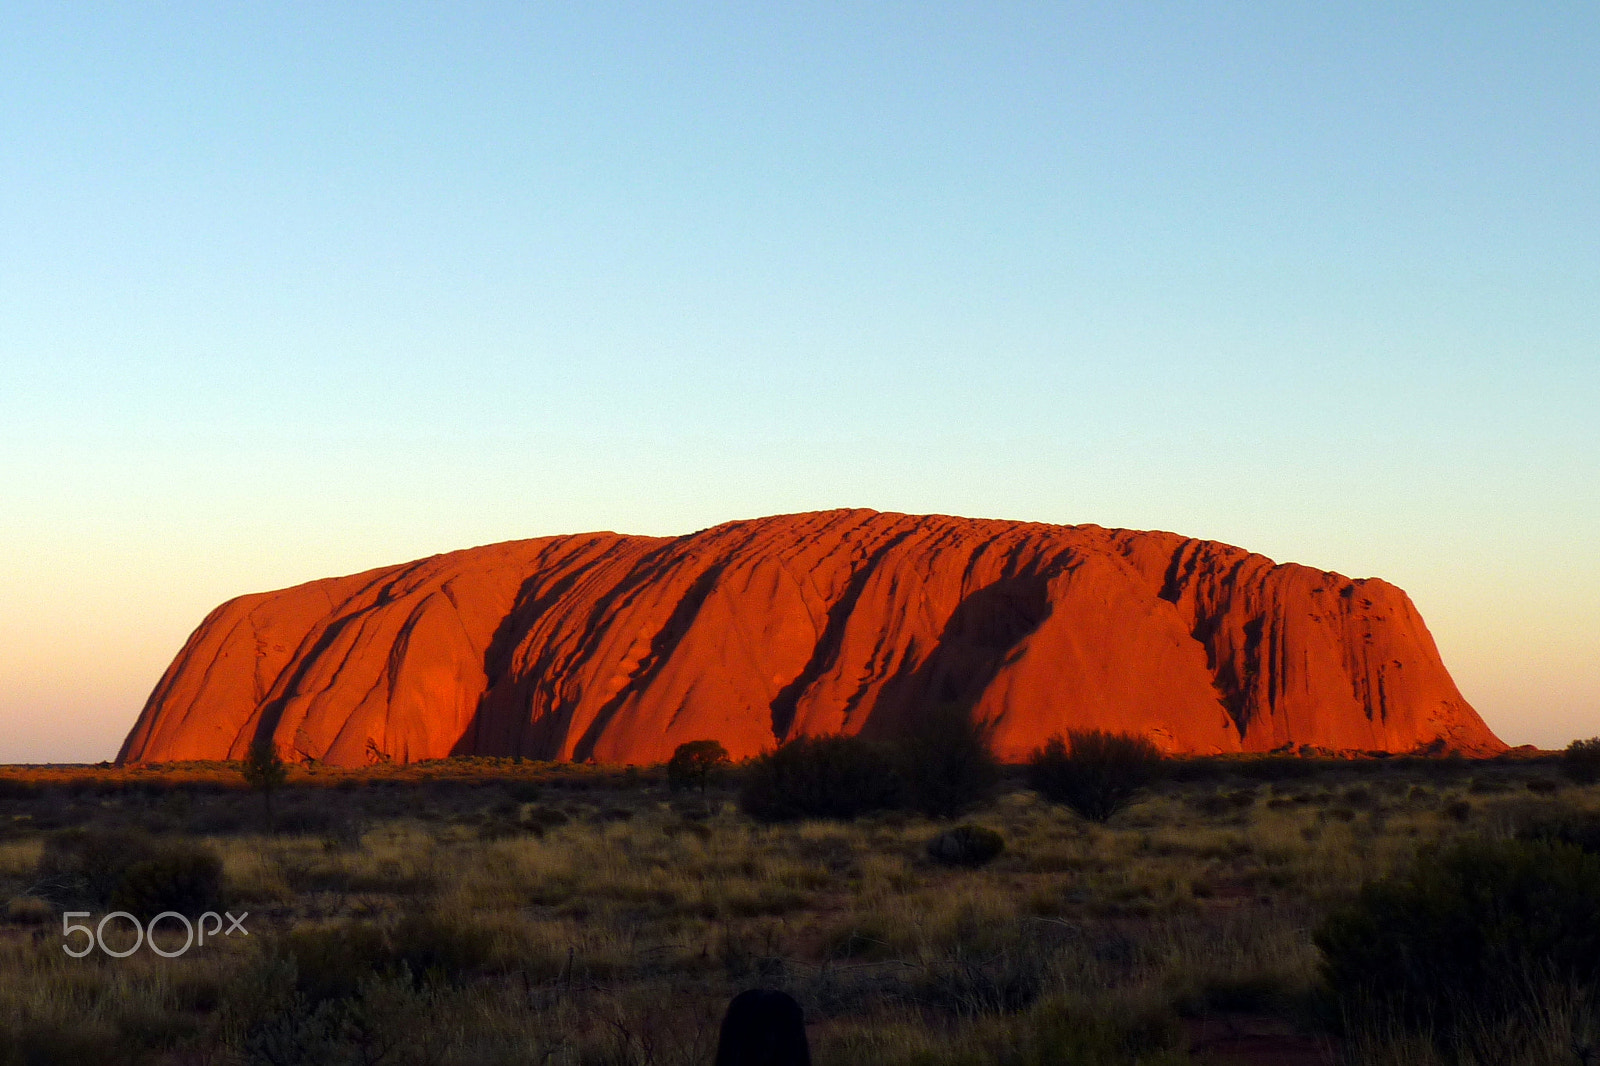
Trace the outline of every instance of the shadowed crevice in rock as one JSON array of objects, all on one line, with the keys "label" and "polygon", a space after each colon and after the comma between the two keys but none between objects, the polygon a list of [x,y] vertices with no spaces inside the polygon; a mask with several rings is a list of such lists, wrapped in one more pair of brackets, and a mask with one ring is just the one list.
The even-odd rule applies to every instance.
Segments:
[{"label": "shadowed crevice in rock", "polygon": [[631,545],[630,538],[595,538],[590,539],[570,538],[573,543],[557,545],[536,560],[537,571],[520,582],[512,607],[495,628],[482,658],[486,685],[468,726],[452,748],[451,755],[537,755],[529,738],[528,685],[518,678],[515,663],[516,654],[529,632],[539,625],[546,615],[564,603],[577,586],[598,568],[626,553]]},{"label": "shadowed crevice in rock", "polygon": [[624,686],[601,706],[590,726],[574,746],[573,761],[584,761],[591,758],[599,738],[623,702],[638,691],[645,688],[666,663],[677,644],[686,635],[707,597],[716,586],[726,564],[718,563],[709,567],[694,580],[663,627],[652,639],[649,653],[631,672]]},{"label": "shadowed crevice in rock", "polygon": [[770,705],[772,737],[780,745],[787,740],[794,720],[797,702],[806,689],[836,662],[846,627],[862,592],[882,561],[912,533],[910,529],[895,535],[869,555],[853,574],[843,596],[828,611],[826,624],[811,657],[799,675],[781,689]]},{"label": "shadowed crevice in rock", "polygon": [[1024,641],[1051,615],[1047,576],[1031,573],[1004,578],[966,596],[949,619],[929,654],[916,667],[898,672],[882,687],[862,730],[864,735],[889,739],[915,728],[917,713],[922,708],[953,704],[971,708]]},{"label": "shadowed crevice in rock", "polygon": [[281,693],[260,704],[259,712],[247,733],[239,738],[246,750],[260,738],[274,736],[288,706],[309,673],[317,667],[323,655],[334,646],[346,628],[359,618],[359,612],[338,618],[326,627],[309,650],[300,656],[297,665],[287,678],[273,687]]}]

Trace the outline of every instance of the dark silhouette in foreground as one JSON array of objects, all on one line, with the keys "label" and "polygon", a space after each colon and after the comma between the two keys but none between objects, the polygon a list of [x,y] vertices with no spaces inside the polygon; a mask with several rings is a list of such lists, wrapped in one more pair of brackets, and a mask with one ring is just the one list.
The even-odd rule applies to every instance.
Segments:
[{"label": "dark silhouette in foreground", "polygon": [[715,1066],[810,1066],[811,1062],[802,1009],[792,997],[781,991],[766,989],[753,989],[738,994],[730,1003],[722,1023]]}]

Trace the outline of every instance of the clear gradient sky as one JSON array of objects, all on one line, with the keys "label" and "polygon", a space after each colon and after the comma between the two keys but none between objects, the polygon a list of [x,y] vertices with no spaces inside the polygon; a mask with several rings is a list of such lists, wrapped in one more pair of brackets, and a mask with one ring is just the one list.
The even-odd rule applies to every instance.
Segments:
[{"label": "clear gradient sky", "polygon": [[1507,742],[1557,746],[1600,729],[1600,5],[1570,4],[586,4],[0,4],[0,762],[111,758],[160,673],[207,610],[227,597],[497,540],[600,529],[665,535],[741,517],[843,506],[1172,530],[1406,588],[1422,610],[1462,691]]}]

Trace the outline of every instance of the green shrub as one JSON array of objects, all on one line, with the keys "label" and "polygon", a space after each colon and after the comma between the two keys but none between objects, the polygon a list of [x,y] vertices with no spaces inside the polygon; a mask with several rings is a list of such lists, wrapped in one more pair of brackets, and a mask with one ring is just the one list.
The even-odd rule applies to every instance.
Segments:
[{"label": "green shrub", "polygon": [[1067,806],[1086,819],[1103,823],[1129,803],[1156,778],[1163,759],[1158,749],[1145,737],[1096,731],[1072,731],[1065,742],[1058,734],[1033,753],[1028,768],[1029,785],[1047,800]]},{"label": "green shrub", "polygon": [[896,744],[908,805],[933,818],[954,818],[991,798],[1001,777],[1000,767],[989,745],[987,728],[974,720],[969,709],[961,704],[944,704],[932,708],[916,722],[914,732]]},{"label": "green shrub", "polygon": [[1323,956],[1323,977],[1347,1017],[1378,1017],[1430,1029],[1446,1040],[1463,1023],[1512,1014],[1521,1006],[1518,997],[1535,981],[1585,986],[1600,980],[1600,857],[1559,841],[1466,841],[1442,853],[1424,853],[1409,871],[1365,885],[1355,902],[1329,916],[1313,936]]},{"label": "green shrub", "polygon": [[724,746],[714,739],[688,741],[678,745],[667,765],[668,786],[675,792],[697,787],[703,794],[711,777],[719,770],[729,764],[729,755]]},{"label": "green shrub", "polygon": [[931,859],[943,865],[973,867],[984,865],[1004,852],[1004,840],[1000,833],[987,828],[973,825],[961,825],[931,838],[927,846],[927,853]]},{"label": "green shrub", "polygon": [[761,822],[791,821],[806,818],[850,819],[875,811],[894,808],[903,803],[904,789],[892,750],[856,736],[800,737],[753,761],[746,769],[740,797],[741,810]]},{"label": "green shrub", "polygon": [[1565,750],[1562,755],[1562,770],[1575,782],[1581,784],[1591,784],[1600,780],[1600,736],[1584,740],[1574,740]]}]

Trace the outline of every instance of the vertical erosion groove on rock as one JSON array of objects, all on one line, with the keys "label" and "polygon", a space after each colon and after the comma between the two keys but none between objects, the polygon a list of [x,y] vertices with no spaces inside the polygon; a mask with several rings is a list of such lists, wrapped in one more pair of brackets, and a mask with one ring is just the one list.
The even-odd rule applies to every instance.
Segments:
[{"label": "vertical erosion groove on rock", "polygon": [[379,757],[404,762],[468,753],[623,763],[661,763],[685,740],[717,739],[738,759],[798,736],[846,732],[888,737],[913,727],[923,709],[958,701],[987,723],[1000,756],[1020,760],[1054,734],[1093,729],[1141,733],[1170,753],[1265,751],[1304,746],[1339,751],[1494,753],[1505,748],[1457,691],[1422,620],[1403,591],[1378,579],[1357,580],[1167,533],[843,510],[733,522],[677,539],[589,533],[492,545],[229,601],[205,618],[158,683],[118,756],[123,763],[242,758],[257,735],[268,733],[285,755],[353,766]]}]

